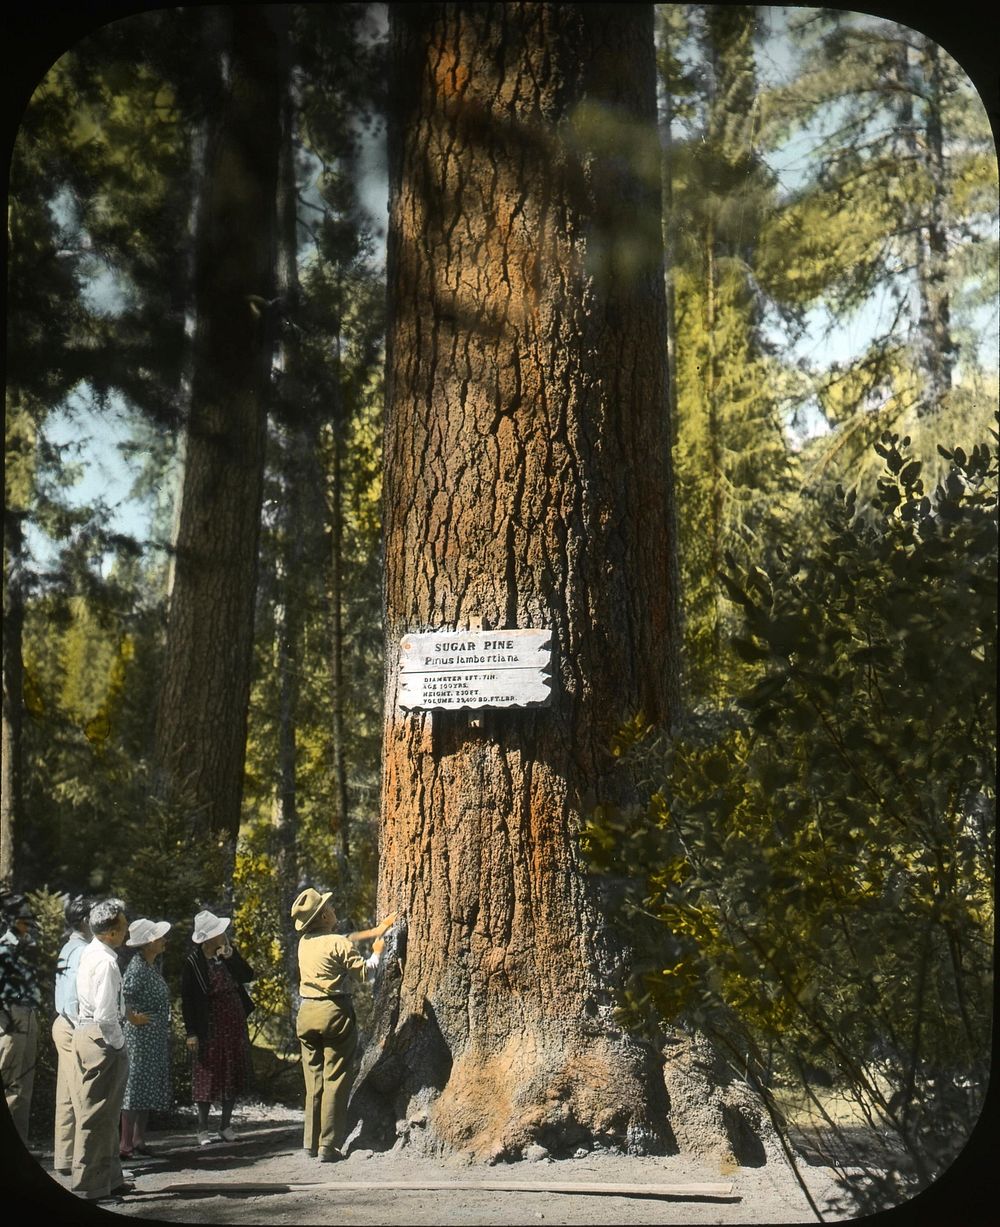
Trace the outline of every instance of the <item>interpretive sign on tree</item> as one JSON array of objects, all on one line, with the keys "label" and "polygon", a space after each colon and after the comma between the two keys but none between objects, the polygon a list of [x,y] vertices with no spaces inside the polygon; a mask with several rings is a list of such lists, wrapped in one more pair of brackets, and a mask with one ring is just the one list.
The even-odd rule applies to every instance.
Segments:
[{"label": "interpretive sign on tree", "polygon": [[445,709],[540,706],[549,704],[551,697],[551,630],[540,629],[446,631],[406,634],[400,644],[398,706],[407,709]]}]

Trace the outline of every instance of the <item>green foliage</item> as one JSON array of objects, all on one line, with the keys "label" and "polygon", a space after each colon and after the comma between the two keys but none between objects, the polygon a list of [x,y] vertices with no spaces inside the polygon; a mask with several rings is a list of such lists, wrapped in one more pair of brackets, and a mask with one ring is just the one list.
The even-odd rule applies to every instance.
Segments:
[{"label": "green foliage", "polygon": [[276,858],[274,850],[274,827],[257,824],[245,830],[238,841],[233,879],[234,901],[233,920],[241,952],[256,973],[253,994],[256,1009],[250,1018],[251,1039],[260,1034],[275,1041],[281,1041],[281,1023],[290,1017],[292,986],[289,982],[280,939],[286,925],[288,886],[276,873]]},{"label": "green foliage", "polygon": [[667,256],[671,291],[671,375],[675,440],[673,452],[679,556],[683,594],[686,689],[693,703],[717,701],[746,672],[728,647],[731,617],[716,579],[725,551],[749,552],[782,509],[790,487],[791,459],[781,417],[788,381],[767,340],[759,285],[760,237],[777,205],[777,182],[760,155],[754,37],[758,22],[752,6],[686,6],[681,15],[671,6],[661,6],[661,78],[673,120],[665,170]]},{"label": "green foliage", "polygon": [[[987,112],[961,67],[929,37],[899,24],[864,14],[819,10],[792,17],[789,32],[799,55],[793,79],[768,91],[761,101],[762,145],[780,155],[786,141],[803,150],[780,208],[763,219],[758,269],[762,288],[798,317],[820,310],[840,326],[866,315],[877,318],[865,351],[844,364],[805,361],[817,406],[833,428],[848,427],[836,442],[848,471],[868,454],[873,437],[888,427],[912,433],[912,416],[938,416],[937,430],[944,431],[954,385],[970,383],[983,363],[981,306],[996,303],[997,165]],[[862,423],[876,411],[880,415],[873,435]]]},{"label": "green foliage", "polygon": [[890,1202],[934,1178],[960,1149],[979,1112],[989,1066],[995,836],[997,451],[989,444],[941,449],[950,471],[929,495],[907,441],[886,433],[877,445],[885,469],[870,507],[839,490],[827,507],[824,531],[807,549],[786,540],[757,566],[732,567],[723,580],[741,621],[735,647],[761,674],[727,710],[689,721],[668,747],[640,739],[622,759],[650,801],[630,813],[595,816],[583,839],[595,870],[616,880],[637,955],[622,1012],[632,1024],[688,1019],[737,1054],[770,1052],[786,1076],[802,1078],[811,1066],[827,1071],[885,1137],[887,1177],[875,1193]]},{"label": "green foliage", "polygon": [[[106,886],[123,874],[134,897],[145,898],[144,874],[158,891],[164,866],[139,845],[122,849],[123,823],[147,809],[145,766],[149,758],[162,648],[164,570],[147,551],[106,531],[107,506],[71,506],[77,444],[58,449],[47,440],[46,423],[75,397],[99,414],[114,406],[135,425],[124,453],[136,466],[135,496],[157,501],[159,537],[164,538],[170,513],[169,469],[176,463],[176,409],[183,397],[184,322],[190,299],[187,251],[197,144],[204,114],[214,105],[210,21],[199,10],[167,10],[103,27],[52,67],[32,99],[14,152],[11,216],[11,404],[7,415],[8,502],[27,515],[29,549],[7,564],[26,580],[24,753],[26,820],[19,825],[18,872],[28,882],[46,873],[67,886]],[[282,306],[283,339],[302,353],[296,384],[275,388],[275,416],[316,426],[308,445],[318,460],[318,501],[288,531],[315,544],[294,577],[307,608],[301,668],[307,682],[299,710],[305,862],[313,865],[329,812],[330,710],[326,608],[329,562],[324,501],[331,415],[343,452],[349,651],[346,756],[360,842],[371,841],[377,776],[376,710],[381,682],[378,567],[381,387],[374,370],[381,356],[382,288],[356,204],[356,117],[370,129],[381,80],[379,44],[366,6],[346,5],[322,11],[297,7],[291,15],[296,70],[295,118],[302,294]],[[250,731],[248,816],[272,805],[276,725],[264,667]],[[260,634],[262,663],[273,646],[268,567],[273,558],[265,535]],[[152,821],[163,849],[184,833],[185,817],[156,814]],[[186,912],[206,886],[181,870],[175,903]],[[59,551],[49,568],[30,553],[41,529]],[[372,873],[372,855],[361,848],[357,877]],[[287,465],[293,483],[303,471],[300,451]],[[329,338],[341,333],[343,356],[333,354]]]},{"label": "green foliage", "polygon": [[[862,503],[874,493],[878,470],[872,445],[887,428],[907,435],[933,456],[935,437],[972,437],[988,427],[997,404],[995,376],[983,371],[984,307],[996,304],[997,169],[987,114],[960,67],[928,37],[865,14],[819,10],[766,19],[752,6],[658,6],[660,68],[667,149],[664,174],[675,480],[687,696],[693,705],[712,703],[750,682],[759,659],[730,643],[733,613],[718,580],[726,549],[743,565],[758,556],[786,519],[798,522],[801,539],[823,527],[815,490],[824,480],[856,483]],[[757,41],[764,25],[787,26],[782,84],[775,84],[776,62]],[[862,343],[845,357],[839,336],[828,346],[823,329],[852,331]],[[816,436],[805,446],[797,436],[803,430]]]},{"label": "green foliage", "polygon": [[213,905],[218,882],[223,879],[223,868],[228,862],[227,850],[223,839],[204,837],[193,815],[172,807],[156,797],[147,778],[140,774],[131,783],[135,790],[134,802],[121,822],[115,849],[117,864],[108,872],[109,893],[117,893],[125,900],[130,918],[141,916],[169,920],[174,926],[171,936],[171,946],[179,946],[192,934],[194,914],[203,907]]},{"label": "green foliage", "polygon": [[35,919],[33,934],[35,942],[31,955],[40,990],[41,1000],[38,1009],[39,1040],[36,1054],[35,1077],[32,1097],[33,1133],[38,1131],[38,1119],[48,1119],[48,1106],[54,1103],[57,1060],[55,1050],[49,1039],[51,1026],[54,1019],[54,985],[59,953],[65,939],[64,910],[68,897],[45,884],[28,892],[26,897]]},{"label": "green foliage", "polygon": [[26,880],[46,879],[71,890],[106,887],[123,863],[121,841],[135,817],[151,808],[144,769],[153,703],[154,670],[159,658],[155,616],[140,606],[136,591],[143,581],[115,569],[104,583],[94,585],[86,598],[51,591],[27,604],[23,644],[25,676],[23,743],[26,807],[32,822],[20,830],[25,842],[18,855]]},{"label": "green foliage", "polygon": [[35,940],[33,958],[44,997],[51,1008],[51,987],[54,983],[58,959],[58,953],[64,941],[65,933],[64,910],[68,897],[44,885],[27,893],[26,897],[34,916],[33,936]]}]

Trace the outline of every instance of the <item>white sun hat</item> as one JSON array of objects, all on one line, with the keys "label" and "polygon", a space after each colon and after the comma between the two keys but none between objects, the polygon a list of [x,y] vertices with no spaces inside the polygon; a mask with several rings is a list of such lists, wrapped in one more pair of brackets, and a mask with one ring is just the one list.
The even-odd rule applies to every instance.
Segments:
[{"label": "white sun hat", "polygon": [[201,944],[222,933],[227,929],[230,923],[230,918],[219,917],[207,910],[202,910],[194,917],[194,931],[192,935],[192,943]]},{"label": "white sun hat", "polygon": [[126,945],[130,947],[140,947],[163,937],[172,927],[170,923],[165,921],[155,922],[145,918],[141,918],[133,921],[129,926]]}]

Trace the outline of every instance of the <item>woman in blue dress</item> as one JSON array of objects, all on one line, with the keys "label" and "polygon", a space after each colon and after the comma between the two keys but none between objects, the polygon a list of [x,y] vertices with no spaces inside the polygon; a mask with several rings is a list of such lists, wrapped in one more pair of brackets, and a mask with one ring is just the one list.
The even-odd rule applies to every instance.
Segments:
[{"label": "woman in blue dress", "polygon": [[172,926],[167,922],[138,919],[129,926],[127,945],[137,950],[129,962],[123,980],[123,990],[128,1016],[124,1029],[129,1061],[129,1070],[122,1110],[120,1148],[122,1157],[150,1154],[145,1142],[149,1110],[165,1110],[171,1106],[171,1087],[169,1050],[170,1024],[170,999],[168,987],[156,963],[166,944],[166,935]]}]

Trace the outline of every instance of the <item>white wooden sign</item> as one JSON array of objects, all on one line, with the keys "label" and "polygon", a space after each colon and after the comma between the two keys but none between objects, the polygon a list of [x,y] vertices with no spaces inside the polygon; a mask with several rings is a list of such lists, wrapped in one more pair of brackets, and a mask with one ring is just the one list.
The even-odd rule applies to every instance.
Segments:
[{"label": "white wooden sign", "polygon": [[458,710],[464,708],[537,706],[549,704],[551,697],[551,630],[518,629],[489,631],[479,630],[416,633],[404,635],[400,645],[400,664],[397,703],[401,708]]}]

